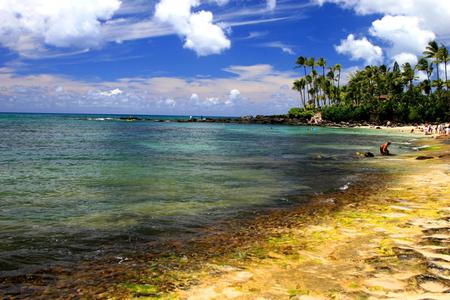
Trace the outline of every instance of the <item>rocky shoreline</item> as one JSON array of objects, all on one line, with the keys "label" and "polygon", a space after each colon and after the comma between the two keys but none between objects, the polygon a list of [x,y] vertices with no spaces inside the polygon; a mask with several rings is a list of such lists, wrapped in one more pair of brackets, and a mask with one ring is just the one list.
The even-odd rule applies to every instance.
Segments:
[{"label": "rocky shoreline", "polygon": [[309,120],[306,119],[292,118],[287,115],[274,115],[268,116],[264,115],[233,117],[192,117],[184,119],[165,120],[163,119],[151,119],[133,116],[119,118],[119,120],[128,122],[141,121],[166,122],[191,123],[221,123],[244,124],[255,124],[278,125],[309,126],[334,127],[342,128],[365,127],[373,127],[379,129],[383,126],[394,127],[398,127],[413,126],[409,124],[405,124],[389,122],[386,124],[363,121],[353,122],[334,122],[322,119],[320,114],[317,114]]},{"label": "rocky shoreline", "polygon": [[319,114],[309,120],[296,118],[291,118],[286,115],[274,115],[272,116],[259,115],[255,116],[249,116],[222,118],[193,118],[186,120],[176,120],[183,123],[189,122],[210,123],[226,123],[249,124],[258,124],[281,125],[289,125],[312,126],[342,127],[373,126],[382,124],[371,124],[367,122],[343,122],[337,123],[325,120],[323,120]]}]

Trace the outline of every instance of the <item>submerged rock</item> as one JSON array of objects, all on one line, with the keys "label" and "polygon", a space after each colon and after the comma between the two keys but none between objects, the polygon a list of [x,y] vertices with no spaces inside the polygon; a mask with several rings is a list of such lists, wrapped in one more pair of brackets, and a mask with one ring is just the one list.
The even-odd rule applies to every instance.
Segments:
[{"label": "submerged rock", "polygon": [[366,157],[374,157],[375,155],[371,152],[365,152],[364,155]]},{"label": "submerged rock", "polygon": [[416,160],[425,160],[432,159],[435,157],[429,156],[418,156],[417,158],[416,156]]},{"label": "submerged rock", "polygon": [[143,119],[138,117],[132,116],[128,116],[130,117],[121,117],[118,119],[125,121],[142,121]]},{"label": "submerged rock", "polygon": [[366,157],[366,158],[370,157],[374,157],[375,155],[371,152],[367,151],[369,152],[357,152],[354,154],[360,157]]}]

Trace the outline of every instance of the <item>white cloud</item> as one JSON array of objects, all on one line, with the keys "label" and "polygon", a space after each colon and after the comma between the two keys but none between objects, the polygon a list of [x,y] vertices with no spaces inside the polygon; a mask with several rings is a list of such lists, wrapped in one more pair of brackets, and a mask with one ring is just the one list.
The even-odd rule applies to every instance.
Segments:
[{"label": "white cloud", "polygon": [[261,76],[266,76],[269,74],[273,74],[277,73],[273,71],[273,67],[271,65],[265,64],[257,64],[259,65],[243,66],[231,66],[227,68],[224,69],[225,71],[238,75],[241,80],[253,80]]},{"label": "white cloud", "polygon": [[427,73],[424,71],[416,71],[416,80],[420,81],[418,82],[423,81],[428,79]]},{"label": "white cloud", "polygon": [[196,93],[193,93],[190,98],[191,101],[198,102],[200,98],[199,97]]},{"label": "white cloud", "polygon": [[185,47],[193,50],[200,56],[204,56],[212,54],[218,54],[225,50],[230,48],[231,44],[230,40],[227,39],[222,29],[219,26],[212,24],[213,16],[212,12],[200,11],[200,12],[192,14],[189,21],[191,28],[186,37]]},{"label": "white cloud", "polygon": [[242,40],[253,39],[259,38],[264,36],[268,35],[269,32],[267,31],[251,31],[253,32],[249,32],[247,36],[243,38],[242,39]]},{"label": "white cloud", "polygon": [[378,46],[374,45],[365,37],[359,39],[355,39],[354,35],[350,33],[345,40],[341,40],[341,44],[335,47],[336,51],[341,54],[349,55],[352,60],[364,60],[366,64],[376,64],[382,62],[383,58],[383,53],[382,49]]},{"label": "white cloud", "polygon": [[271,42],[262,44],[262,46],[271,48],[275,48],[279,49],[284,53],[290,54],[293,55],[295,54],[292,48],[292,46],[281,43],[283,42],[276,41],[275,42]]},{"label": "white cloud", "polygon": [[429,41],[435,40],[435,34],[430,31],[421,29],[419,25],[419,18],[415,17],[401,16],[392,16],[388,15],[379,20],[374,21],[371,28],[369,30],[370,34],[386,41],[391,45],[389,52],[393,56],[406,52],[418,54],[424,51]]},{"label": "white cloud", "polygon": [[240,98],[241,96],[241,94],[239,90],[235,89],[234,89],[230,91],[229,95],[229,99],[233,101],[234,101]]},{"label": "white cloud", "polygon": [[101,32],[102,22],[110,19],[120,7],[122,1],[116,0],[105,0],[101,1],[79,0],[75,1],[69,0],[1,0],[0,5],[0,44],[19,53],[24,56],[33,57],[40,53],[46,53],[46,46],[86,48],[99,47],[103,40]]},{"label": "white cloud", "polygon": [[224,104],[227,106],[233,106],[237,100],[243,99],[242,98],[240,91],[237,89],[232,89],[229,94],[227,99],[225,100]]},{"label": "white cloud", "polygon": [[123,94],[123,91],[117,88],[109,91],[104,91],[99,93],[100,95],[110,97]]},{"label": "white cloud", "polygon": [[175,31],[185,39],[184,47],[195,51],[200,56],[204,56],[212,54],[218,54],[231,47],[231,42],[226,36],[223,29],[218,25],[213,23],[213,13],[206,11],[192,12],[192,8],[196,7],[200,5],[200,0],[162,0],[156,5],[155,18],[160,22],[171,25]]},{"label": "white cloud", "polygon": [[211,0],[209,1],[214,2],[221,6],[228,4],[229,0]]},{"label": "white cloud", "polygon": [[314,0],[320,5],[326,2],[333,3],[349,8],[354,9],[356,13],[363,15],[374,14],[378,14],[400,16],[410,16],[419,18],[421,28],[429,30],[442,35],[450,33],[450,27],[447,22],[450,18],[450,6],[448,0],[375,0]]},{"label": "white cloud", "polygon": [[175,107],[176,106],[176,102],[175,100],[171,98],[167,98],[165,101],[165,104],[171,107]]},{"label": "white cloud", "polygon": [[[441,79],[444,80],[445,80],[445,66],[442,62],[439,66],[440,76]],[[447,78],[449,78],[450,80],[450,63],[448,63],[447,66]]]},{"label": "white cloud", "polygon": [[393,57],[393,62],[395,61],[401,66],[405,63],[410,63],[413,67],[417,64],[418,60],[417,56],[411,53],[401,53]]},{"label": "white cloud", "polygon": [[267,0],[266,5],[267,5],[267,9],[272,10],[274,10],[276,8],[277,2],[276,0]]},{"label": "white cloud", "polygon": [[353,9],[358,15],[380,14],[384,17],[373,22],[369,31],[371,35],[380,39],[387,43],[387,54],[391,59],[395,56],[405,53],[419,54],[423,52],[427,44],[431,40],[436,39],[446,41],[450,35],[450,27],[448,21],[450,18],[450,8],[449,1],[435,0],[332,0],[314,0],[315,4],[322,5],[325,3],[333,3],[348,9]]}]

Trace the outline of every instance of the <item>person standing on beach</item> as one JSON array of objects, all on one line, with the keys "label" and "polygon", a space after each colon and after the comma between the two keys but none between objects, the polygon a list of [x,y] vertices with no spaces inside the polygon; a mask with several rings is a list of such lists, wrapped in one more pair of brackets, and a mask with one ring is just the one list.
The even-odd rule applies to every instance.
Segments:
[{"label": "person standing on beach", "polygon": [[392,143],[389,141],[387,142],[386,142],[380,146],[380,154],[385,156],[389,155],[389,153],[388,146]]}]

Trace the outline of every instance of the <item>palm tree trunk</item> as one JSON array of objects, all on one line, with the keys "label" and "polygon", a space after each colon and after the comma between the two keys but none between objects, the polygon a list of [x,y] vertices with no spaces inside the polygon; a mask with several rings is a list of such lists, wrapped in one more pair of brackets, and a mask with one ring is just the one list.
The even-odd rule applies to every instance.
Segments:
[{"label": "palm tree trunk", "polygon": [[439,65],[439,63],[435,63],[436,67],[437,75],[437,79],[439,82],[440,78]]},{"label": "palm tree trunk", "polygon": [[[305,100],[308,95],[308,83],[306,82],[304,89],[304,94]],[[306,67],[307,66],[303,65],[304,73],[304,77],[306,81],[307,72],[306,71]],[[306,105],[303,106],[306,107]]]},{"label": "palm tree trunk", "polygon": [[337,102],[339,102],[338,105],[340,102],[340,82],[341,72],[339,68],[338,72],[339,70],[338,75],[338,79],[337,92],[336,99],[337,97]]},{"label": "palm tree trunk", "polygon": [[[448,80],[447,76],[448,78],[447,71],[447,65],[448,61],[444,61],[444,65],[445,75],[444,73],[445,77],[445,82],[447,83]],[[446,86],[447,88],[448,91],[448,86]]]}]

